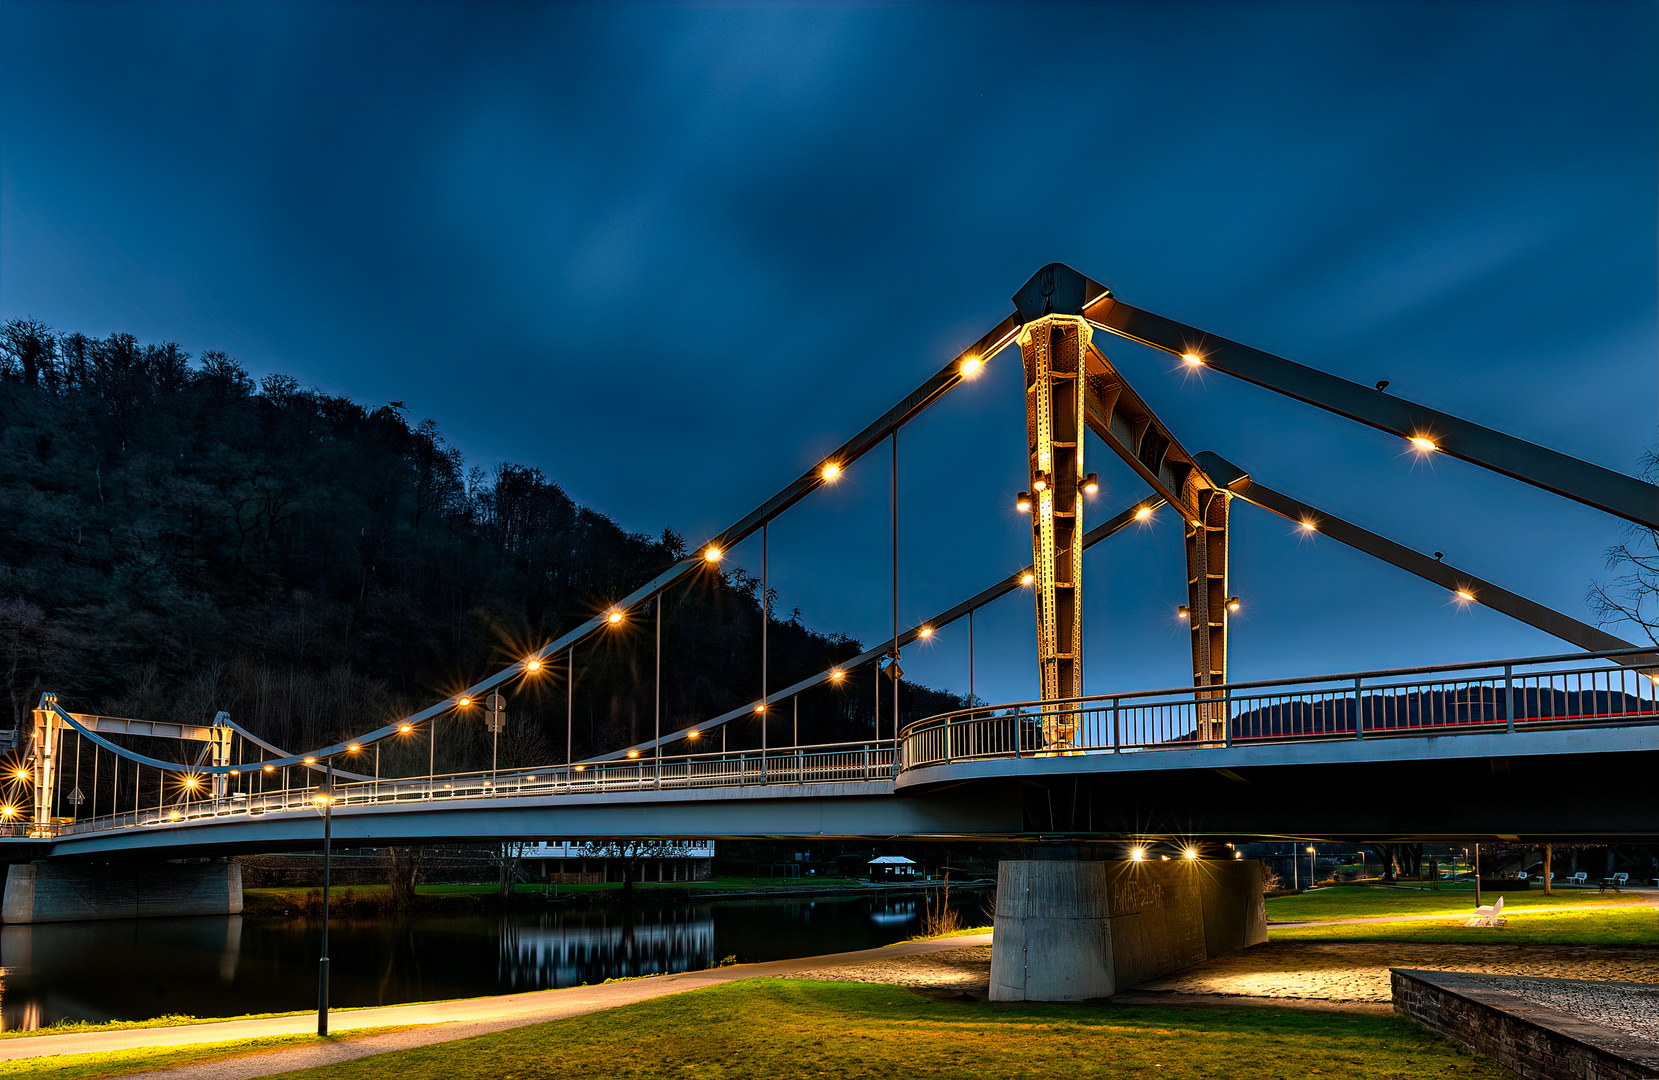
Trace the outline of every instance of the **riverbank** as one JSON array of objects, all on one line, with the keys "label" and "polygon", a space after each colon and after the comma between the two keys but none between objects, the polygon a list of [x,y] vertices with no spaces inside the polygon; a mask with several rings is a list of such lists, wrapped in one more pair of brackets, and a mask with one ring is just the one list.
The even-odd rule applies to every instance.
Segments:
[{"label": "riverbank", "polygon": [[[879,883],[843,878],[723,878],[697,882],[634,882],[632,898],[655,903],[675,903],[762,899],[884,895],[944,889],[943,880]],[[509,898],[494,883],[419,885],[415,891],[414,912],[475,911],[582,903],[621,903],[630,893],[621,882],[550,885],[519,883]],[[321,888],[244,888],[244,916],[320,916],[322,897]],[[389,885],[359,885],[330,889],[330,913],[346,917],[395,911]],[[950,889],[966,891],[989,889],[995,882],[952,882]]]}]

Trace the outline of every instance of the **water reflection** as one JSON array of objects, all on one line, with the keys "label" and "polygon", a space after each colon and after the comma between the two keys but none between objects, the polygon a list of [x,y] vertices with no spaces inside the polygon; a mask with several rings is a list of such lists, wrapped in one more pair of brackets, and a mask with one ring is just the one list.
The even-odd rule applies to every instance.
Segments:
[{"label": "water reflection", "polygon": [[[558,906],[503,913],[451,914],[335,920],[331,927],[332,1000],[341,1007],[441,999],[595,983],[609,978],[701,969],[729,955],[753,962],[872,947],[917,934],[924,905],[918,894],[676,904]],[[312,920],[231,916],[0,927],[0,1028],[34,1029],[61,1020],[143,1019],[170,1013],[208,1016],[313,1008],[320,926]],[[979,897],[961,892],[962,908],[977,918]]]}]

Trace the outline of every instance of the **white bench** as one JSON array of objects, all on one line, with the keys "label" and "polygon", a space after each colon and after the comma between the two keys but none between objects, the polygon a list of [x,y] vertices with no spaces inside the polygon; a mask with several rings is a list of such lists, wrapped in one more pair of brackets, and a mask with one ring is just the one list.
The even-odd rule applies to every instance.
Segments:
[{"label": "white bench", "polygon": [[1506,920],[1501,916],[1504,906],[1504,898],[1500,895],[1493,904],[1477,907],[1474,917],[1470,918],[1465,925],[1471,927],[1500,927],[1506,925]]}]

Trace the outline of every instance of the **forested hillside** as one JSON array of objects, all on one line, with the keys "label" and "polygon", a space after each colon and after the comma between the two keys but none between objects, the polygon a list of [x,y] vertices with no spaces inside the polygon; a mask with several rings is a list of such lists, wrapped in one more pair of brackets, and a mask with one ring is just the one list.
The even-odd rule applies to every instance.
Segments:
[{"label": "forested hillside", "polygon": [[[0,725],[23,724],[42,689],[55,690],[70,708],[146,718],[206,719],[221,708],[281,744],[300,749],[384,723],[456,690],[603,609],[685,554],[679,535],[642,536],[576,503],[533,466],[469,467],[430,419],[411,424],[398,403],[371,409],[273,374],[256,383],[234,359],[215,351],[194,359],[173,344],[143,345],[125,333],[98,340],[15,319],[5,325],[0,360],[0,664],[9,715]],[[665,730],[712,715],[757,697],[760,685],[760,600],[757,582],[740,572],[710,571],[673,591],[664,607]],[[647,619],[638,618],[576,651],[575,750],[577,758],[647,737],[652,729],[652,641]],[[565,665],[560,661],[536,681],[513,687],[502,763],[563,760],[567,709]],[[802,741],[867,737],[872,730],[871,673],[813,692],[801,704]],[[769,633],[774,688],[861,651],[860,642],[774,617]],[[476,719],[456,718],[458,739],[438,767],[462,768],[488,754]],[[904,684],[900,715],[917,717],[958,704],[952,696]],[[758,720],[733,725],[732,746],[758,744]]]}]

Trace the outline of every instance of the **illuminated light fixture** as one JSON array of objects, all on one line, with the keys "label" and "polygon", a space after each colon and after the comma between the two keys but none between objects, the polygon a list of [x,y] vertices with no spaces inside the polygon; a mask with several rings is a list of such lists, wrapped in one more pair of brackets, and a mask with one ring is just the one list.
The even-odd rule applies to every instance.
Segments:
[{"label": "illuminated light fixture", "polygon": [[353,743],[348,746],[348,752],[355,753],[361,751],[361,745]]},{"label": "illuminated light fixture", "polygon": [[1239,597],[1234,596],[1227,600],[1226,606],[1228,611],[1234,613],[1238,612],[1242,606]]},{"label": "illuminated light fixture", "polygon": [[13,775],[16,780],[21,781],[25,781],[29,780],[31,775],[28,769],[22,766],[18,766],[14,771]]},{"label": "illuminated light fixture", "polygon": [[723,558],[724,552],[718,547],[712,545],[705,549],[703,556],[705,562],[712,564],[717,563]]},{"label": "illuminated light fixture", "polygon": [[841,472],[841,466],[835,462],[826,462],[821,469],[821,477],[824,482],[832,482],[838,477]]},{"label": "illuminated light fixture", "polygon": [[1303,532],[1311,532],[1316,531],[1316,526],[1314,522],[1308,519],[1304,519],[1299,522],[1300,527]]},{"label": "illuminated light fixture", "polygon": [[525,660],[525,670],[528,672],[536,672],[540,670],[542,666],[542,661],[538,658],[532,657]]},{"label": "illuminated light fixture", "polygon": [[1195,848],[1189,847],[1183,851],[1184,857],[1189,860],[1195,860],[1198,856],[1198,852]]},{"label": "illuminated light fixture", "polygon": [[764,714],[767,710],[767,706],[764,702],[756,706],[754,710],[755,714]]},{"label": "illuminated light fixture", "polygon": [[608,616],[608,622],[612,625],[619,624],[623,618],[622,612],[613,609]]},{"label": "illuminated light fixture", "polygon": [[1131,860],[1138,862],[1145,861],[1147,856],[1146,852],[1144,848],[1136,847],[1131,850],[1130,855]]},{"label": "illuminated light fixture", "polygon": [[271,765],[267,765],[263,767],[265,772],[275,772],[275,766]]},{"label": "illuminated light fixture", "polygon": [[640,757],[640,752],[637,750],[629,750],[627,753],[627,757],[631,759]]},{"label": "illuminated light fixture", "polygon": [[1039,471],[1035,476],[1033,480],[1033,490],[1040,493],[1046,490],[1049,485],[1049,475],[1045,472]]},{"label": "illuminated light fixture", "polygon": [[1160,855],[1160,861],[1169,861],[1168,855]]},{"label": "illuminated light fixture", "polygon": [[965,358],[962,362],[959,369],[962,377],[970,377],[977,373],[983,365],[983,360],[977,356]]},{"label": "illuminated light fixture", "polygon": [[1023,513],[1029,513],[1032,507],[1031,494],[1026,491],[1020,491],[1016,498],[1016,511]]},{"label": "illuminated light fixture", "polygon": [[231,769],[229,775],[233,776],[237,776],[241,775],[241,770],[237,769]]},{"label": "illuminated light fixture", "polygon": [[919,629],[918,636],[924,640],[931,638],[934,632],[933,628],[930,626],[924,626]]},{"label": "illuminated light fixture", "polygon": [[1234,855],[1235,859],[1242,859],[1243,855],[1241,851],[1235,851]]},{"label": "illuminated light fixture", "polygon": [[692,730],[687,733],[687,740],[694,740],[700,738],[700,731]]},{"label": "illuminated light fixture", "polygon": [[1467,589],[1463,588],[1455,589],[1454,593],[1459,600],[1466,602],[1472,602],[1476,599],[1473,593]]},{"label": "illuminated light fixture", "polygon": [[313,802],[318,805],[323,805],[330,801],[328,796],[321,794],[319,794],[313,797]]},{"label": "illuminated light fixture", "polygon": [[1099,489],[1099,482],[1097,473],[1092,472],[1085,475],[1081,483],[1080,487],[1083,492],[1090,495],[1097,493]]},{"label": "illuminated light fixture", "polygon": [[188,788],[194,789],[198,783],[197,778],[193,776],[189,776],[184,779],[184,786]]},{"label": "illuminated light fixture", "polygon": [[11,817],[16,815],[18,811],[16,807],[8,804],[0,807],[0,817]]},{"label": "illuminated light fixture", "polygon": [[578,764],[574,767],[574,771],[579,772],[585,771],[586,766]]},{"label": "illuminated light fixture", "polygon": [[1205,361],[1202,356],[1192,352],[1185,352],[1181,355],[1181,359],[1187,364],[1191,366],[1198,366],[1203,365]]},{"label": "illuminated light fixture", "polygon": [[181,816],[177,810],[170,812],[169,817],[170,820],[178,820]]},{"label": "illuminated light fixture", "polygon": [[457,706],[465,708],[466,707],[470,707],[473,703],[471,697],[462,697],[457,700]]},{"label": "illuminated light fixture", "polygon": [[1179,605],[1177,611],[1177,619],[1186,620],[1190,618],[1190,612],[1188,606],[1184,605]]},{"label": "illuminated light fixture", "polygon": [[1142,505],[1137,508],[1134,515],[1136,520],[1144,520],[1152,516],[1153,510],[1150,506]]},{"label": "illuminated light fixture", "polygon": [[1306,853],[1311,854],[1315,854],[1316,850],[1314,846],[1310,845],[1305,848]]},{"label": "illuminated light fixture", "polygon": [[1034,574],[1027,572],[1021,575],[1020,582],[1021,585],[1031,585],[1035,579]]},{"label": "illuminated light fixture", "polygon": [[532,782],[536,780],[536,777],[532,775],[527,777],[527,781],[531,781]]},{"label": "illuminated light fixture", "polygon": [[845,679],[846,672],[838,669],[832,671],[829,676],[832,682],[839,682]]},{"label": "illuminated light fixture", "polygon": [[310,756],[304,758],[304,763],[308,764],[312,764],[316,761],[315,757],[308,757]]},{"label": "illuminated light fixture", "polygon": [[1408,438],[1409,443],[1417,450],[1421,452],[1431,452],[1436,451],[1440,448],[1432,439],[1422,436],[1414,436]]},{"label": "illuminated light fixture", "polygon": [[408,724],[404,724],[399,726],[399,734],[408,734],[413,730],[412,726]]}]

